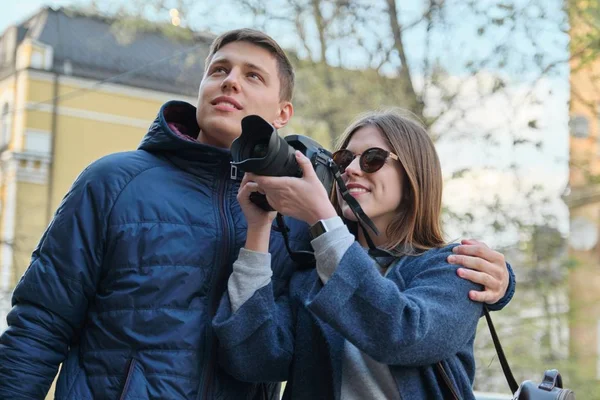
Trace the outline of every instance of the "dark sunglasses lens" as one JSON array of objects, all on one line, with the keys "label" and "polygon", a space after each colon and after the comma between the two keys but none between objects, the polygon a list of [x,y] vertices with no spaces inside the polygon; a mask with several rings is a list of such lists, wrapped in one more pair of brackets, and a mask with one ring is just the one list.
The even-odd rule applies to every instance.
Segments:
[{"label": "dark sunglasses lens", "polygon": [[376,148],[371,148],[366,151],[361,155],[360,162],[360,166],[363,171],[369,173],[373,173],[377,171],[383,167],[388,156],[388,152],[382,149]]},{"label": "dark sunglasses lens", "polygon": [[332,158],[338,167],[340,171],[340,173],[344,173],[346,168],[350,165],[354,158],[354,156],[352,152],[348,150],[339,150],[334,153]]}]

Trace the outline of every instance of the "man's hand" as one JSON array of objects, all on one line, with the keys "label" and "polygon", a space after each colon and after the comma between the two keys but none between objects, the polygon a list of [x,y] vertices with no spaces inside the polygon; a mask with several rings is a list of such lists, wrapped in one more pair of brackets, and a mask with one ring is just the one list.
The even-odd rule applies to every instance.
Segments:
[{"label": "man's hand", "polygon": [[256,192],[263,193],[259,186],[255,182],[251,181],[251,174],[246,174],[241,182],[237,197],[239,203],[246,218],[248,225],[245,246],[246,249],[258,252],[267,253],[269,246],[271,226],[272,222],[276,216],[276,212],[267,212],[250,201],[249,197],[251,193]]},{"label": "man's hand", "polygon": [[254,192],[264,193],[256,183],[251,180],[251,174],[245,174],[245,175],[240,185],[237,196],[238,203],[239,203],[246,218],[249,228],[258,228],[266,226],[270,227],[276,215],[276,212],[267,212],[250,201],[250,194]]},{"label": "man's hand", "polygon": [[484,291],[469,291],[469,298],[474,301],[483,302],[490,304],[494,304],[504,297],[509,284],[509,276],[504,255],[489,248],[485,243],[472,239],[462,240],[460,245],[453,248],[454,254],[448,257],[449,264],[457,264],[467,268],[458,268],[457,273],[461,278],[466,279],[484,286]]}]

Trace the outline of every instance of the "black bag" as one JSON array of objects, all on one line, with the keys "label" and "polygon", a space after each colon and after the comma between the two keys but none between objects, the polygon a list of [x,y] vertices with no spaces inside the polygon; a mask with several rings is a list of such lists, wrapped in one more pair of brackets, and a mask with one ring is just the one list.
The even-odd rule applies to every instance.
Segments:
[{"label": "black bag", "polygon": [[[575,393],[569,389],[563,388],[562,379],[561,375],[556,369],[546,370],[542,381],[539,385],[529,380],[525,381],[520,385],[518,385],[509,366],[492,321],[487,307],[484,307],[484,312],[490,333],[492,337],[496,351],[508,384],[513,395],[513,400],[575,400]],[[461,399],[446,373],[441,362],[436,365],[438,372],[443,379],[442,380],[449,391],[448,397],[457,400]]]},{"label": "black bag", "polygon": [[556,369],[546,370],[542,381],[539,385],[529,380],[525,381],[518,385],[509,366],[498,337],[496,332],[487,307],[484,307],[484,312],[490,333],[505,376],[515,400],[575,400],[575,393],[569,389],[563,388],[562,378],[560,374]]}]

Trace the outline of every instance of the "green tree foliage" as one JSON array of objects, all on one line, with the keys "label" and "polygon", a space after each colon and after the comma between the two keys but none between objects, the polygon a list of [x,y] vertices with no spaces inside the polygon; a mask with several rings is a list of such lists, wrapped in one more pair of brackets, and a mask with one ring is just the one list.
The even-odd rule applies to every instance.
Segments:
[{"label": "green tree foliage", "polygon": [[[351,70],[338,67],[333,67],[323,63],[303,60],[297,60],[296,64],[297,72],[297,86],[294,103],[298,120],[293,122],[289,130],[317,137],[312,127],[316,125],[321,127],[319,141],[331,149],[335,140],[354,117],[367,110],[384,107],[406,107],[406,102],[398,94],[402,89],[403,81],[397,78],[385,78],[372,69],[360,70]],[[329,83],[322,77],[327,74],[331,77]]]},{"label": "green tree foliage", "polygon": [[595,63],[600,55],[600,3],[596,1],[584,0],[566,0],[566,6],[571,26],[571,44],[570,42],[571,57],[573,61],[573,71],[575,72],[591,63]]},{"label": "green tree foliage", "polygon": [[[512,261],[518,278],[518,294],[504,312],[492,314],[501,342],[515,378],[519,383],[525,380],[540,382],[546,369],[559,369],[563,378],[564,386],[574,390],[578,398],[594,400],[600,399],[597,382],[586,377],[587,371],[583,372],[581,362],[570,349],[569,342],[570,328],[574,314],[586,318],[580,312],[587,306],[569,301],[570,297],[568,275],[571,268],[578,267],[567,255],[567,243],[562,234],[550,224],[523,226],[521,231],[524,238],[518,243],[503,250]],[[501,370],[486,323],[482,320],[479,325],[475,345],[477,357],[476,383],[475,387],[481,390],[507,393],[507,384]]]}]

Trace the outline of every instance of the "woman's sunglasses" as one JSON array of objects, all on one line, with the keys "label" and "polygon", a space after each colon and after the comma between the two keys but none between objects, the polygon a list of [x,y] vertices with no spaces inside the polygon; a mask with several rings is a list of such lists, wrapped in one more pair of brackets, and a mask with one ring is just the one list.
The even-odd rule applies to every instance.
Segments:
[{"label": "woman's sunglasses", "polygon": [[[388,157],[397,161],[398,157],[396,154],[380,148],[374,147],[366,150],[361,154],[359,160],[359,164],[362,171],[368,173],[374,173],[381,169],[384,165]],[[346,168],[351,164],[355,157],[359,156],[358,154],[355,154],[349,150],[343,149],[344,150],[339,150],[333,153],[332,158],[338,167],[341,174],[345,173]]]}]

